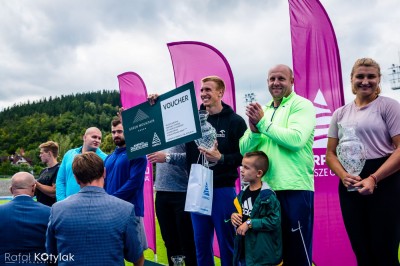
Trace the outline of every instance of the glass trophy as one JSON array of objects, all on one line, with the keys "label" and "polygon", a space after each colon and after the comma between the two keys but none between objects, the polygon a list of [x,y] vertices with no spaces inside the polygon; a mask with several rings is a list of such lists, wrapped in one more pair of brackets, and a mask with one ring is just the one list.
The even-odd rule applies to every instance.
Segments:
[{"label": "glass trophy", "polygon": [[[355,129],[355,125],[343,125],[343,126],[339,124],[339,135],[341,134],[342,136],[336,149],[337,155],[339,161],[343,167],[350,175],[357,176],[360,174],[365,164],[366,158],[366,152],[363,144],[357,136]],[[356,187],[350,186],[346,189],[349,191],[356,191],[359,189]]]},{"label": "glass trophy", "polygon": [[171,259],[174,264],[172,265],[177,266],[185,266],[185,261],[184,263],[185,256],[181,255],[175,255],[177,256],[172,256]]},{"label": "glass trophy", "polygon": [[[200,125],[201,127],[202,134],[202,138],[195,140],[195,142],[197,146],[202,147],[206,149],[212,149],[216,140],[216,131],[214,127],[207,121],[207,119],[209,115],[208,111],[203,110],[199,110]],[[217,163],[210,164],[206,161],[207,166],[211,166],[216,164]]]}]

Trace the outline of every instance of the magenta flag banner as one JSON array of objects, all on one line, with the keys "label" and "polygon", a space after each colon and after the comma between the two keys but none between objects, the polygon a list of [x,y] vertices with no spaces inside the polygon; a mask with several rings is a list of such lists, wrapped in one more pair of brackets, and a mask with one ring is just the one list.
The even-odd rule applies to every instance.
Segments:
[{"label": "magenta flag banner", "polygon": [[315,169],[314,173],[315,179],[315,203],[313,249],[313,260],[316,266],[323,265],[357,265],[345,230],[341,214],[338,192],[338,186],[339,178],[334,175],[326,165],[325,157],[329,124],[334,110],[343,105],[344,101],[340,57],[336,37],[330,20],[324,8],[318,0],[289,0],[290,23],[291,31],[294,75],[295,79],[295,89],[296,93],[312,101],[316,109],[317,117],[317,123],[315,131],[314,146]]},{"label": "magenta flag banner", "polygon": [[236,108],[234,78],[229,64],[223,54],[213,47],[205,43],[190,41],[184,41],[180,42],[175,42],[167,44],[170,53],[174,71],[176,87],[181,86],[191,81],[193,81],[195,85],[195,89],[198,106],[201,104],[200,92],[201,84],[201,79],[207,76],[214,75],[218,76],[224,80],[226,88],[223,98],[224,102],[232,107],[235,112]]},{"label": "magenta flag banner", "polygon": [[[175,42],[167,44],[170,53],[174,71],[176,87],[178,87],[192,81],[194,82],[197,102],[199,107],[202,101],[200,97],[201,79],[207,76],[213,75],[218,76],[224,80],[226,88],[224,93],[223,100],[226,104],[230,105],[234,111],[236,111],[235,88],[233,75],[229,63],[220,51],[213,47],[205,43],[190,41],[184,41],[180,42]],[[215,256],[219,257],[220,253],[215,233],[213,247]],[[240,182],[236,184],[240,187]]]},{"label": "magenta flag banner", "polygon": [[119,85],[121,102],[123,107],[127,109],[142,103],[147,100],[147,90],[145,85],[141,77],[137,74],[133,72],[126,72],[119,75],[118,76]]},{"label": "magenta flag banner", "polygon": [[[147,91],[145,85],[143,81],[139,75],[133,72],[127,72],[122,74],[118,75],[120,94],[122,106],[124,109],[128,109],[141,103],[147,101]],[[153,250],[156,255],[156,243],[155,218],[153,190],[153,174],[152,164],[148,163],[146,169],[144,187],[144,223],[148,247]]]}]

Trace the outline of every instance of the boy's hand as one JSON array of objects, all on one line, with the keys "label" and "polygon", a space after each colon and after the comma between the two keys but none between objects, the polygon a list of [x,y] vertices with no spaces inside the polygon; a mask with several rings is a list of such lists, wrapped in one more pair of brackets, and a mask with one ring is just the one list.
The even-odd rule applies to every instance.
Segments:
[{"label": "boy's hand", "polygon": [[231,217],[231,221],[233,226],[238,227],[242,224],[242,216],[240,214],[236,213],[232,213]]},{"label": "boy's hand", "polygon": [[249,229],[249,225],[245,222],[243,223],[237,228],[236,232],[239,236],[240,235],[244,236],[248,229]]}]

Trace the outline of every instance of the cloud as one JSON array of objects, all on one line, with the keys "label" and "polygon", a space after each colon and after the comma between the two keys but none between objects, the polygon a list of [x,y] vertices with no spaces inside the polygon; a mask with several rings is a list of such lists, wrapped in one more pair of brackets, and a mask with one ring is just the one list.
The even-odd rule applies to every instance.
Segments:
[{"label": "cloud", "polygon": [[[288,5],[286,1],[242,1],[238,0],[220,1],[179,0],[167,2],[151,0],[139,1],[124,0],[120,1],[98,0],[80,1],[22,0],[18,1],[4,1],[0,3],[0,109],[24,101],[85,91],[108,89],[118,89],[117,74],[128,71],[137,72],[144,80],[150,92],[165,92],[175,87],[171,62],[166,44],[170,42],[189,40],[205,42],[220,50],[230,63],[236,82],[238,105],[242,105],[245,93],[255,92],[258,100],[263,103],[270,99],[266,87],[266,71],[277,62],[292,65]],[[346,102],[354,98],[350,91],[349,73],[356,58],[368,56],[375,58],[381,65],[383,74],[383,93],[398,99],[400,92],[390,90],[388,67],[397,62],[400,39],[396,29],[400,19],[393,10],[397,10],[398,0],[379,1],[369,0],[360,4],[342,0],[322,0],[336,31],[341,56]]]}]

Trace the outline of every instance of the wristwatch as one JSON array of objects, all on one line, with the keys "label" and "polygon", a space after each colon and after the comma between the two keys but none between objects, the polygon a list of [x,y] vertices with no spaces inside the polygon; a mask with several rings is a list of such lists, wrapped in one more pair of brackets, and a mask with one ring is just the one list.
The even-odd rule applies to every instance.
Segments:
[{"label": "wristwatch", "polygon": [[169,153],[167,153],[165,157],[165,162],[168,163],[171,161],[171,157]]},{"label": "wristwatch", "polygon": [[246,222],[246,223],[251,230],[252,227],[252,223],[251,219],[248,219]]}]

